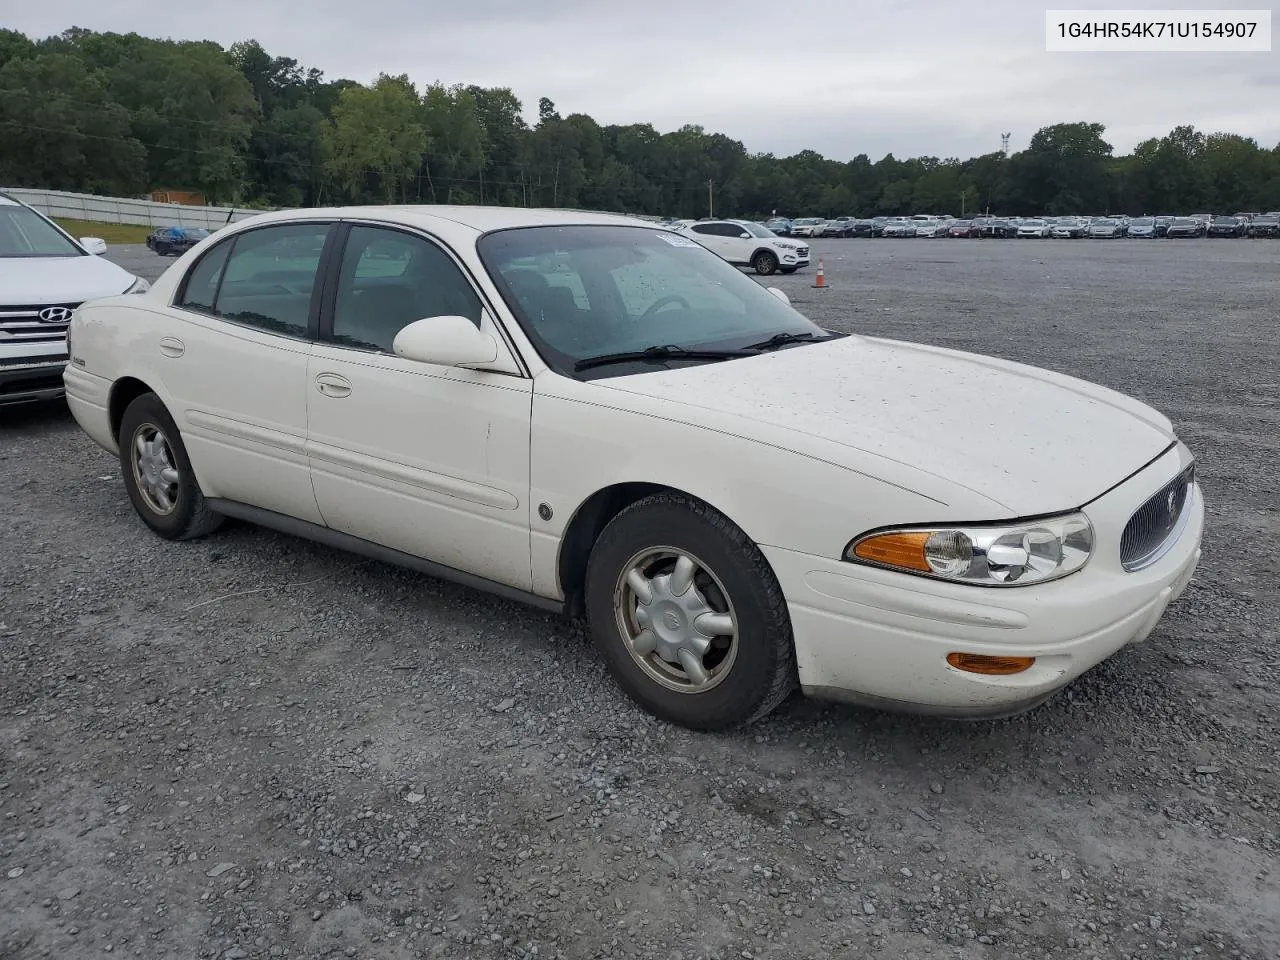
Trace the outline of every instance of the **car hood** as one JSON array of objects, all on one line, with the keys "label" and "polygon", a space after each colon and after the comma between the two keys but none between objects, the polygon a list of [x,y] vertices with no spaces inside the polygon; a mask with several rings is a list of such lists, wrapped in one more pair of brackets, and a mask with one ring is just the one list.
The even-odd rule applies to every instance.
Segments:
[{"label": "car hood", "polygon": [[1177,439],[1167,418],[1144,404],[1111,390],[1071,377],[1008,361],[917,344],[852,336],[837,340],[789,348],[758,357],[596,381],[596,385],[669,403],[668,414],[687,422],[735,432],[895,482],[939,500],[938,491],[953,491],[941,502],[972,504],[975,492],[1010,518],[1069,510],[1084,505],[1157,457]]},{"label": "car hood", "polygon": [[15,305],[61,304],[82,302],[89,299],[123,293],[136,279],[133,275],[107,260],[97,256],[69,257],[0,257],[0,302]]}]

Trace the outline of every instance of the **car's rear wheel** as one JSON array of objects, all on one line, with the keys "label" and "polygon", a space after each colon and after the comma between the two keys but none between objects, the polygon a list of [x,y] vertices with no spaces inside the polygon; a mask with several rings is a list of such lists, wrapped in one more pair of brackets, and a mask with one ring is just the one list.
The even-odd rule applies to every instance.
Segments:
[{"label": "car's rear wheel", "polygon": [[767,251],[760,251],[755,256],[752,262],[756,273],[760,275],[771,275],[778,269],[779,261],[775,255]]},{"label": "car's rear wheel", "polygon": [[736,525],[710,506],[680,494],[664,493],[645,498],[620,512],[603,531],[592,550],[586,581],[586,610],[591,634],[615,679],[627,694],[656,716],[697,730],[720,730],[756,720],[773,710],[796,685],[796,663],[788,610],[780,587],[761,551]]},{"label": "car's rear wheel", "polygon": [[132,504],[143,521],[155,532],[166,539],[181,540],[196,538],[213,532],[225,519],[210,508],[197,482],[177,427],[164,405],[154,393],[146,393],[134,399],[125,410],[118,437],[119,455],[126,488]]}]

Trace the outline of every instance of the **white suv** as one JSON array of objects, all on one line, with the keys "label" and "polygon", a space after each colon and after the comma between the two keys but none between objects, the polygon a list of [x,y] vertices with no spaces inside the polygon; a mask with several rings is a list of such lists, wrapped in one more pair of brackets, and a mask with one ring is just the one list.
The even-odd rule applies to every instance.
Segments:
[{"label": "white suv", "polygon": [[73,310],[89,299],[148,290],[148,283],[99,256],[107,250],[103,239],[86,237],[77,241],[41,213],[0,192],[0,406],[54,398],[64,395],[63,371],[67,361],[67,329]]},{"label": "white suv", "polygon": [[810,263],[809,247],[801,242],[779,237],[771,231],[759,224],[743,220],[709,220],[682,225],[676,231],[688,236],[729,262],[739,266],[751,266],[758,274],[769,275],[777,272],[790,273]]}]

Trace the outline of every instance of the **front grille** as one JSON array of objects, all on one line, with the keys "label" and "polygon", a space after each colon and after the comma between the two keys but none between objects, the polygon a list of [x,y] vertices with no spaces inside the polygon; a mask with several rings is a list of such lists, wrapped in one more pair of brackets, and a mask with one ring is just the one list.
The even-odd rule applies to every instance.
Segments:
[{"label": "front grille", "polygon": [[1121,542],[1121,562],[1124,569],[1131,572],[1150,566],[1163,556],[1176,540],[1181,532],[1194,480],[1194,463],[1144,503],[1131,517],[1123,532]]},{"label": "front grille", "polygon": [[52,309],[74,310],[80,303],[59,303],[57,304],[11,305],[0,304],[0,344],[18,342],[57,342],[65,339],[69,319],[41,320],[40,312]]},{"label": "front grille", "polygon": [[806,246],[800,246],[797,251],[798,256],[804,257],[809,255],[809,248]]}]

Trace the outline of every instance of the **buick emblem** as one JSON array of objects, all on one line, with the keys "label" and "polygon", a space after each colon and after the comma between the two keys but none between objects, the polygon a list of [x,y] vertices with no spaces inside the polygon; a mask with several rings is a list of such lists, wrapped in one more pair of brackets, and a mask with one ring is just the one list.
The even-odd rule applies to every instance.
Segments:
[{"label": "buick emblem", "polygon": [[38,314],[38,317],[41,322],[50,323],[69,323],[73,312],[72,309],[64,306],[54,306],[41,309]]},{"label": "buick emblem", "polygon": [[669,610],[664,613],[664,622],[668,629],[673,630],[679,629],[681,625],[681,618],[673,611]]}]

